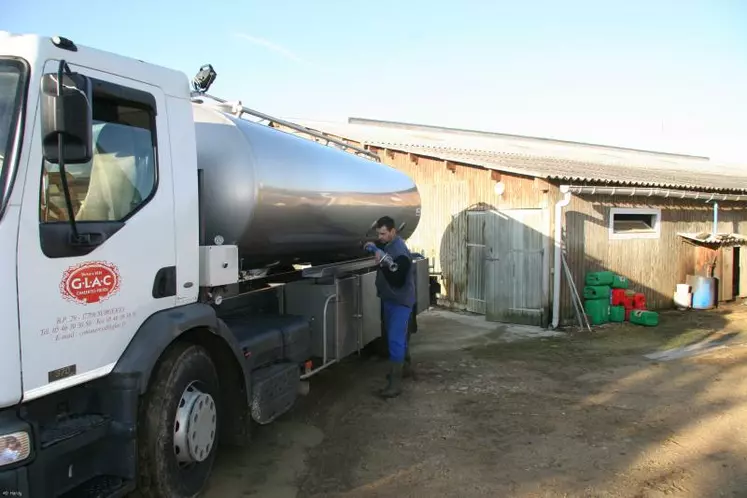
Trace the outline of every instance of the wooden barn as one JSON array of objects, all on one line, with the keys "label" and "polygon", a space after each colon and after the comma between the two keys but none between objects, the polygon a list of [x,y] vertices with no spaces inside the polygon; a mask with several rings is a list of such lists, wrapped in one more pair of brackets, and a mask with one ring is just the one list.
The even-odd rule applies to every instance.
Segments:
[{"label": "wooden barn", "polygon": [[747,233],[747,172],[714,164],[707,158],[539,138],[351,118],[348,123],[306,122],[300,124],[377,153],[381,161],[413,177],[423,200],[421,222],[407,244],[431,259],[442,288],[439,304],[486,315],[486,320],[547,326],[573,322],[574,310],[562,260],[566,262],[576,286],[581,290],[586,272],[607,269],[627,277],[632,288],[646,294],[649,309],[671,308],[677,283],[684,283],[688,275],[713,275],[719,278],[719,300],[724,301],[747,295],[747,250],[739,250]]}]

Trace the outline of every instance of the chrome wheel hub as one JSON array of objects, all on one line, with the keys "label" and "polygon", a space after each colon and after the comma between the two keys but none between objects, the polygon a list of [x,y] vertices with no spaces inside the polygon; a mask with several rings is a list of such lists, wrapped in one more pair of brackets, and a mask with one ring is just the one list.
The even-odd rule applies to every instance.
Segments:
[{"label": "chrome wheel hub", "polygon": [[187,386],[180,399],[176,414],[173,433],[174,449],[177,460],[180,464],[189,464],[203,461],[208,457],[215,441],[216,432],[217,411],[214,400],[210,395],[200,391],[193,382]]}]

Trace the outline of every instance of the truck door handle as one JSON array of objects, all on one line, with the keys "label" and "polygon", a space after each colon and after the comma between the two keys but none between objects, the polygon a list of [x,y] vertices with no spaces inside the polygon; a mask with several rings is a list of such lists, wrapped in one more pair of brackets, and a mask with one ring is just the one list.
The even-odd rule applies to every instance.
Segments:
[{"label": "truck door handle", "polygon": [[176,266],[171,266],[159,269],[155,277],[153,285],[152,294],[153,298],[157,299],[174,296],[176,295]]},{"label": "truck door handle", "polygon": [[103,232],[83,232],[79,233],[77,238],[73,237],[71,232],[70,243],[72,246],[85,247],[93,247],[101,245],[107,238],[107,234]]}]

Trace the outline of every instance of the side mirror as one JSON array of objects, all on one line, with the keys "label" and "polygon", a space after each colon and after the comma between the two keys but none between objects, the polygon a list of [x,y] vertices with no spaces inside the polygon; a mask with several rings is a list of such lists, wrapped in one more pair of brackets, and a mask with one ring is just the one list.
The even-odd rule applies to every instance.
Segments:
[{"label": "side mirror", "polygon": [[42,76],[41,123],[43,156],[50,163],[59,164],[61,159],[64,164],[86,163],[92,159],[92,88],[90,79],[80,74],[71,72],[65,63],[61,61],[58,73],[47,73]]}]

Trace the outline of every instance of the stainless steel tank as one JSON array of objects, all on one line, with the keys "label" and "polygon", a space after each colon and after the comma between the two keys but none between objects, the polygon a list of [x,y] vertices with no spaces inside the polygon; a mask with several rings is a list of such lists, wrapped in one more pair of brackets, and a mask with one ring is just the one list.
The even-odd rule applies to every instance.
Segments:
[{"label": "stainless steel tank", "polygon": [[381,216],[391,216],[397,225],[406,224],[400,233],[405,239],[412,234],[419,222],[420,197],[415,184],[408,176],[386,165],[263,125],[235,117],[210,104],[194,103],[193,110],[196,132],[198,168],[202,169],[201,204],[205,244],[213,244],[217,236],[223,237],[224,243],[238,245],[243,270],[256,269],[272,265],[319,264],[366,256],[361,246],[364,237],[373,237],[372,223]]}]

